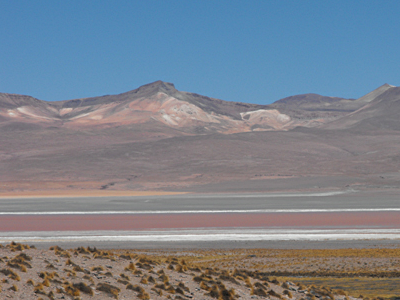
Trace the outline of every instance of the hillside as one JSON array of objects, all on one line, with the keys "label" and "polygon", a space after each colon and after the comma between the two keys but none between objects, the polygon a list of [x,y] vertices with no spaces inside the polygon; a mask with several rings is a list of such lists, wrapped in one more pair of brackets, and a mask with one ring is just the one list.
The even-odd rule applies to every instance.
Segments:
[{"label": "hillside", "polygon": [[386,84],[358,99],[333,98],[312,94],[294,96],[280,100],[270,105],[264,105],[230,102],[177,90],[173,84],[158,81],[121,94],[54,102],[48,102],[22,95],[0,94],[0,191],[51,189],[113,189],[144,190],[155,189],[190,190],[241,190],[334,189],[389,187],[399,187],[400,137],[399,133],[400,89]]}]

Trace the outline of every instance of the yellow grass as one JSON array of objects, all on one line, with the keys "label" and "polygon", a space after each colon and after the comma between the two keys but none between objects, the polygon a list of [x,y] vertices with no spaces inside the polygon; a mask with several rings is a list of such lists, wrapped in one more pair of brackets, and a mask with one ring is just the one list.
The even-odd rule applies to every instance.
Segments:
[{"label": "yellow grass", "polygon": [[330,287],[335,290],[343,290],[337,294],[342,294],[343,291],[354,297],[358,297],[361,295],[372,298],[379,297],[391,298],[400,297],[400,278],[377,278],[365,277],[345,278],[325,277],[327,278],[315,277],[306,277],[302,278],[290,277],[285,277],[281,280],[288,280],[294,282],[298,282],[305,285],[314,285]]},{"label": "yellow grass", "polygon": [[[53,247],[56,253],[63,251],[78,255],[72,258],[54,257],[59,261],[57,265],[69,266],[59,270],[59,275],[55,272],[44,271],[46,264],[53,260],[49,258],[44,259],[43,269],[35,271],[33,278],[37,275],[44,280],[35,285],[34,280],[27,280],[34,270],[28,269],[29,274],[21,273],[24,282],[18,285],[21,291],[21,284],[34,285],[29,289],[49,297],[49,290],[72,297],[85,297],[94,293],[93,289],[107,293],[117,299],[122,288],[124,295],[130,293],[130,297],[146,299],[147,293],[167,296],[178,299],[183,295],[190,292],[189,288],[214,298],[224,300],[235,299],[233,286],[239,295],[246,291],[246,295],[242,295],[243,299],[249,299],[252,295],[264,298],[299,299],[299,293],[292,288],[294,283],[302,290],[312,291],[303,300],[331,299],[335,298],[346,300],[363,295],[365,300],[379,297],[390,298],[400,297],[400,275],[400,249],[350,249],[328,250],[289,250],[255,249],[174,251],[160,250],[99,250],[84,248],[65,250]],[[2,256],[4,268],[10,262],[23,265],[31,258],[24,253],[30,254],[29,249],[16,256],[10,250],[15,247],[24,248],[26,246],[15,243],[8,247],[6,254],[11,257]],[[2,289],[8,289],[13,282],[9,278],[18,276],[15,269],[9,268],[0,269],[3,282],[9,284]],[[102,265],[118,270],[113,264],[114,257],[125,269],[118,279]],[[100,273],[101,277],[85,269],[83,274],[79,274],[83,269],[74,262],[82,264],[82,258],[87,268]],[[31,263],[35,266],[38,257],[34,257]],[[185,283],[175,280],[184,276]],[[320,276],[305,276],[313,272]],[[109,284],[98,282],[101,278]],[[97,257],[102,257],[105,261],[98,261]],[[93,253],[84,258],[87,252]]]}]

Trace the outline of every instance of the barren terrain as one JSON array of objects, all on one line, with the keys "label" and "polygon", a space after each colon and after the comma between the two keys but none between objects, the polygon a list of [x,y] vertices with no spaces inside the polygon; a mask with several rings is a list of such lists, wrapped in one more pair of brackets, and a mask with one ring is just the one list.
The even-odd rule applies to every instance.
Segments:
[{"label": "barren terrain", "polygon": [[[400,295],[399,284],[399,249],[366,249],[312,250],[267,250],[263,249],[241,250],[178,251],[168,250],[98,250],[92,247],[79,247],[74,249],[64,250],[57,246],[50,247],[50,250],[38,250],[33,247],[16,243],[11,243],[0,249],[1,257],[0,264],[1,294],[3,298],[24,299],[206,299],[312,299],[318,298],[331,299],[362,299],[374,298],[378,296],[395,297]],[[360,287],[359,281],[364,282]]]},{"label": "barren terrain", "polygon": [[[177,90],[173,84],[158,81],[122,94],[54,102],[48,102],[22,95],[0,94],[0,179],[1,229],[3,242],[18,239],[37,241],[38,249],[14,242],[0,248],[0,294],[3,298],[28,299],[191,299],[255,299],[342,300],[381,297],[399,297],[399,253],[398,249],[400,169],[400,88],[385,84],[357,100],[311,94],[292,96],[267,105],[230,102]],[[92,246],[75,248],[78,240],[96,243],[100,250]],[[54,245],[48,250],[47,243],[56,239],[69,251]],[[146,250],[131,250],[134,239],[137,247]],[[312,212],[316,207],[324,211]]]},{"label": "barren terrain", "polygon": [[273,190],[346,189],[390,189],[400,187],[399,163],[400,141],[398,112],[400,108],[400,89],[386,84],[359,99],[345,99],[310,94],[293,96],[268,105],[230,102],[176,90],[173,84],[159,81],[122,94],[55,102],[47,102],[23,95],[0,94],[0,192],[42,191],[49,190],[54,192],[91,190],[148,191],[160,190],[189,191],[268,191]]}]

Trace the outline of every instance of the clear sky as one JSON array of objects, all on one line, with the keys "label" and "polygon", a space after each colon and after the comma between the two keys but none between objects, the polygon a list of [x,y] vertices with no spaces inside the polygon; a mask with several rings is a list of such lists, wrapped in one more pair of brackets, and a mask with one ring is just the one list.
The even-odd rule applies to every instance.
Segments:
[{"label": "clear sky", "polygon": [[400,85],[400,1],[308,0],[241,1],[199,0],[127,0],[67,0],[0,0],[0,92],[24,94],[49,101],[122,93],[157,80],[173,82],[178,90],[193,92],[225,100],[267,104],[291,95],[309,93],[352,98],[357,98],[385,83]]}]

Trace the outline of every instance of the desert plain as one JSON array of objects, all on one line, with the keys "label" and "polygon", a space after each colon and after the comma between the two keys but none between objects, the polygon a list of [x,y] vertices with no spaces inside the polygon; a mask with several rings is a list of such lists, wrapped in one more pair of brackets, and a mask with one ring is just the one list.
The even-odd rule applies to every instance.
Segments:
[{"label": "desert plain", "polygon": [[292,96],[267,105],[230,102],[177,90],[173,84],[158,81],[121,94],[53,102],[48,102],[22,95],[0,93],[0,296],[5,299],[264,299],[335,300],[386,298],[399,299],[400,193],[400,121],[400,88],[385,84],[357,100],[309,94]]}]

